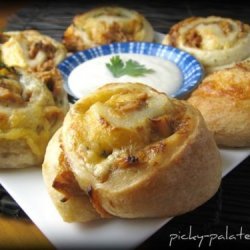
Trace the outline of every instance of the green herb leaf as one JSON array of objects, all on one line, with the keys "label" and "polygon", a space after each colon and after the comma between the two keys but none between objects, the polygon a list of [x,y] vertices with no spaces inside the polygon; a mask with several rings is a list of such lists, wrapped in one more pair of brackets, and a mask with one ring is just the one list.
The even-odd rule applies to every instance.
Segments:
[{"label": "green herb leaf", "polygon": [[107,63],[106,65],[113,75],[113,76],[117,78],[122,76],[123,74],[124,76],[123,70],[124,72],[124,63],[119,56],[114,56],[110,59],[110,63]]},{"label": "green herb leaf", "polygon": [[138,61],[131,60],[131,59],[125,62],[122,61],[119,55],[115,56],[114,56],[110,59],[110,63],[107,63],[106,65],[114,77],[118,78],[124,75],[134,76],[135,77],[142,76],[149,73],[153,73],[155,71],[151,69],[148,69],[143,65],[137,62]]}]

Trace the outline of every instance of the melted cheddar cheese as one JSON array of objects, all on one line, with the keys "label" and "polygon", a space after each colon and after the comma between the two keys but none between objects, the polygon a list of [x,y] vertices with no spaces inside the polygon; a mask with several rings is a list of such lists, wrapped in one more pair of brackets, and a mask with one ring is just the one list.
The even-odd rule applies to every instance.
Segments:
[{"label": "melted cheddar cheese", "polygon": [[68,106],[59,106],[54,99],[53,95],[46,86],[45,84],[31,74],[28,74],[23,71],[16,71],[12,68],[10,69],[3,66],[0,71],[0,118],[1,122],[0,125],[0,145],[2,142],[9,141],[14,142],[25,141],[29,149],[37,160],[38,164],[42,162],[46,147],[49,140],[56,130],[61,124]]}]

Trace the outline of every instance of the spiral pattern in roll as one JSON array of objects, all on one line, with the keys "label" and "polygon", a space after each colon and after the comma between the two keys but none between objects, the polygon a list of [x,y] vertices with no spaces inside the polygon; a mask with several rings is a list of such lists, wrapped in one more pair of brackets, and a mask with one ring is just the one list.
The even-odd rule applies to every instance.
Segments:
[{"label": "spiral pattern in roll", "polygon": [[128,9],[119,7],[99,7],[101,8],[96,8],[74,17],[73,22],[66,30],[64,34],[63,42],[69,51],[77,51],[82,50],[100,45],[107,44],[114,42],[141,41],[152,41],[154,36],[153,29],[151,25],[144,16],[133,10]]},{"label": "spiral pattern in roll", "polygon": [[115,217],[130,218],[172,216],[183,213],[191,210],[203,203],[215,193],[220,183],[221,175],[220,155],[212,136],[208,131],[203,119],[199,112],[186,102],[168,98],[165,94],[159,92],[145,85],[137,83],[114,84],[116,83],[103,86],[92,94],[74,104],[67,115],[61,128],[51,140],[48,146],[43,167],[43,174],[46,185],[54,203],[65,221],[86,221],[104,217]]},{"label": "spiral pattern in roll", "polygon": [[219,69],[231,66],[236,63],[249,58],[250,56],[250,26],[238,20],[237,20],[215,16],[209,16],[207,17],[194,17],[188,18],[172,26],[169,32],[165,37],[163,41],[164,44],[171,45],[179,48],[195,56],[204,66],[207,73],[210,73]]}]

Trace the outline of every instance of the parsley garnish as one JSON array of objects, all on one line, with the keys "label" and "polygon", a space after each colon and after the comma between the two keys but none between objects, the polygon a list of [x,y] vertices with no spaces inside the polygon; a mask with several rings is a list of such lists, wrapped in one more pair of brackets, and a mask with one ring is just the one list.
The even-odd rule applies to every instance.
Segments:
[{"label": "parsley garnish", "polygon": [[142,76],[146,74],[154,72],[154,70],[150,69],[148,69],[143,65],[139,63],[136,61],[130,59],[130,60],[123,62],[119,55],[115,55],[117,56],[113,56],[110,60],[110,63],[106,63],[107,68],[108,68],[114,77],[118,78],[124,75],[135,76],[133,77]]}]

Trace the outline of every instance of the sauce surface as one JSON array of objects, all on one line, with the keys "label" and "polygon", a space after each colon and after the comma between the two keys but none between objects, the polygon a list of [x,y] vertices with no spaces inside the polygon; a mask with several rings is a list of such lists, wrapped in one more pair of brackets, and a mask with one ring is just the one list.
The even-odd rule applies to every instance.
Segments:
[{"label": "sauce surface", "polygon": [[[182,74],[180,70],[175,64],[171,62],[158,57],[138,54],[133,54],[125,53],[123,54],[117,54],[107,55],[95,58],[94,58],[79,65],[70,73],[68,80],[69,87],[72,93],[78,98],[85,96],[91,92],[107,83],[119,83],[134,82],[143,83],[154,88],[160,92],[164,92],[170,95],[174,93],[181,87],[183,79]],[[122,61],[134,60],[143,65],[148,69],[152,69],[153,71],[142,76],[132,77],[134,76],[124,75],[118,78],[114,77],[110,71],[106,66],[106,63],[110,63],[110,59],[115,55],[119,55]]]}]

